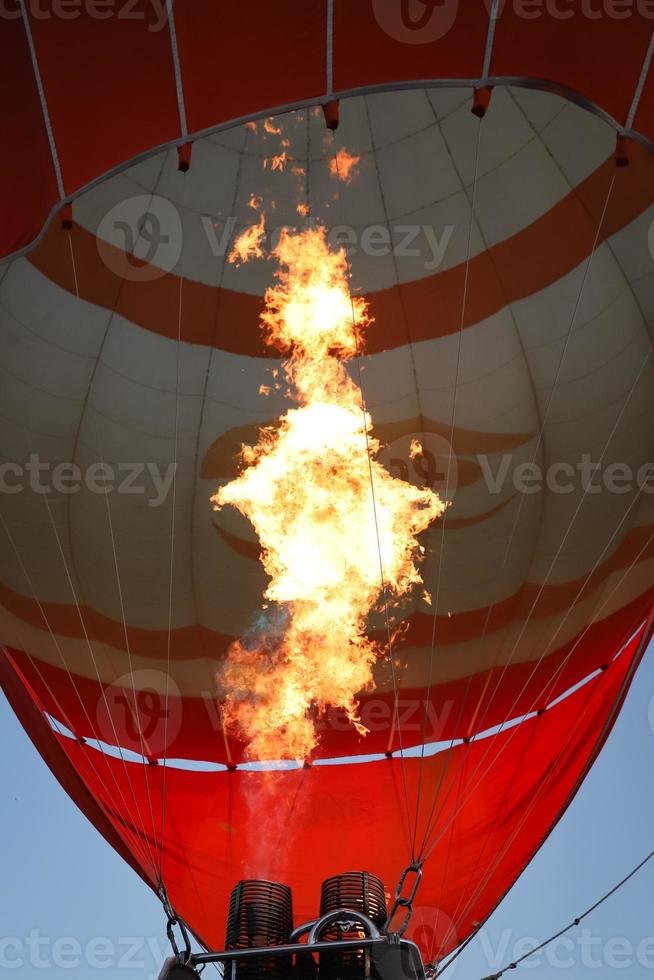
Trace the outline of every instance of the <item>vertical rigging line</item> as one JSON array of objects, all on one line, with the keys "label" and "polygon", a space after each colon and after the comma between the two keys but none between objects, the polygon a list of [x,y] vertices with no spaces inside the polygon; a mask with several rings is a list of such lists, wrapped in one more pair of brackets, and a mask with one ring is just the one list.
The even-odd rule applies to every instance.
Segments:
[{"label": "vertical rigging line", "polygon": [[[36,594],[32,580],[23,561],[14,538],[0,511],[0,523],[15,555],[18,564],[29,587],[35,602],[40,612],[53,644],[60,658],[63,668],[69,679],[73,691],[77,697],[90,729],[99,745],[101,753],[106,759],[102,742],[97,736],[86,706],[72,678],[71,672],[67,665],[58,640],[54,632],[41,602]],[[7,622],[18,641],[18,649],[24,648],[25,653],[56,708],[58,709],[69,731],[75,736],[75,727],[61,703],[51,688],[36,661],[29,651],[28,646],[20,637],[13,623],[7,618]],[[114,783],[123,803],[126,815],[129,816],[129,809],[112,769],[108,766],[109,771],[113,777]],[[143,849],[142,840],[132,831],[137,847],[147,861],[147,855]],[[109,799],[108,787],[102,776],[98,774],[98,778]]]},{"label": "vertical rigging line", "polygon": [[178,460],[178,433],[179,411],[180,367],[182,309],[183,267],[179,283],[176,376],[175,407],[173,438],[173,468],[171,530],[169,573],[169,599],[166,652],[166,672],[164,706],[164,728],[163,765],[161,785],[161,821],[159,851],[161,884],[163,884],[163,860],[165,825],[166,784],[168,753],[168,728],[170,672],[172,645],[172,619],[174,580],[176,506],[176,483]]},{"label": "vertical rigging line", "polygon": [[[644,654],[646,648],[651,640],[654,624],[654,607],[652,607],[647,618],[640,627],[642,631],[636,652],[621,686],[620,691],[600,736],[600,740],[604,737],[618,710]],[[440,976],[458,957],[475,937],[479,931],[479,925],[461,946],[454,951],[442,968],[435,973],[435,977]],[[641,868],[643,863],[650,859],[651,854],[615,888],[610,891],[607,895],[579,917],[583,918],[598,907],[604,901],[609,897]],[[569,803],[580,785],[594,760],[591,758],[587,763],[585,768],[567,799]],[[552,941],[568,929],[564,929],[546,942]],[[648,541],[654,540],[654,534]],[[507,972],[508,967],[501,972]],[[572,923],[570,927],[576,923]]]},{"label": "vertical rigging line", "polygon": [[[411,827],[411,814],[402,731],[399,722],[399,693],[395,668],[393,642],[388,606],[388,595],[378,523],[377,506],[369,441],[368,416],[363,386],[360,345],[356,329],[356,319],[351,288],[347,286],[350,299],[352,326],[356,348],[356,360],[365,438],[365,444],[370,481],[371,498],[380,572],[381,592],[383,599],[383,610],[394,693],[394,716],[400,750],[401,769],[409,846],[412,862],[415,855],[415,841]],[[344,204],[340,187],[341,177],[335,131],[332,131],[334,150],[334,158],[337,181],[337,192],[342,218],[344,218]],[[352,271],[348,251],[344,248],[348,274],[351,283]]]},{"label": "vertical rigging line", "polygon": [[[543,441],[545,427],[553,404],[559,377],[572,334],[588,275],[597,246],[615,181],[615,172],[614,170],[609,186],[596,232],[592,248],[585,267],[581,283],[572,312],[564,344],[558,362],[548,401],[540,424],[535,447],[531,459],[531,465],[535,462]],[[516,514],[498,573],[498,577],[506,567],[521,514],[525,496],[521,496],[516,510]],[[500,676],[486,705],[479,725],[481,726],[495,697],[510,661],[503,666]],[[486,634],[496,602],[492,602],[486,615],[482,635],[482,641]],[[477,704],[478,711],[481,704]]]},{"label": "vertical rigging line", "polygon": [[[505,841],[490,867],[468,900],[461,915],[461,920],[466,915],[474,901],[481,892],[527,821],[537,802],[562,759],[573,737],[580,727],[582,719],[589,709],[594,691],[588,684],[588,691],[583,708],[578,714],[572,727],[547,774],[537,787],[527,807],[507,841]],[[617,706],[639,662],[638,650],[642,650],[642,645],[646,638],[648,627],[647,621],[640,627],[643,631],[640,640],[626,674],[598,740],[601,740],[615,714]],[[592,752],[575,784],[577,789],[593,761]],[[613,657],[612,664],[623,655],[629,641],[628,637],[617,655]],[[533,735],[528,745],[530,748]],[[570,793],[576,792],[573,787]],[[568,803],[571,797],[567,796]]]},{"label": "vertical rigging line", "polygon": [[[543,582],[542,582],[521,630],[512,648],[508,661],[511,662],[544,589],[552,573],[566,541],[586,499],[592,481],[589,481],[584,488],[583,494],[573,514],[563,537],[551,562]],[[650,358],[654,345],[650,345],[647,355],[642,362],[621,409],[613,425],[603,448],[598,463],[602,463],[605,455],[615,435],[626,410],[631,400],[633,393]],[[549,641],[539,661],[547,654],[552,643],[569,617],[572,610],[583,590],[579,590],[567,612]],[[633,502],[628,511],[632,510]],[[636,499],[641,495],[637,493]]]},{"label": "vertical rigging line", "polygon": [[[78,596],[47,497],[44,495],[44,502],[74,602],[99,685],[101,689],[103,701],[121,759],[128,784],[149,854],[149,858],[156,873],[156,864],[152,855],[152,850],[142,815],[137,802],[133,784],[130,778],[126,761],[124,757],[113,716],[110,710],[104,685],[102,681],[83,616]],[[68,236],[70,256],[77,298],[79,299],[79,283],[71,231]],[[115,565],[122,609],[122,593],[118,572],[113,531],[110,518],[110,525]],[[135,708],[136,702],[133,674],[131,667],[131,653],[126,639],[128,657],[130,661],[130,669]],[[152,817],[152,811],[147,776],[144,769],[144,777]],[[142,739],[142,732],[137,717],[134,724],[139,724],[139,735]],[[154,823],[152,829],[152,841],[155,842]],[[123,610],[123,624],[126,634],[127,630]],[[89,718],[90,730],[94,729]],[[102,741],[98,739],[100,746]],[[107,508],[109,503],[107,498]]]},{"label": "vertical rigging line", "polygon": [[[568,610],[550,638],[514,701],[507,718],[522,696],[570,615],[578,600],[584,592],[621,527],[639,499],[642,492],[641,487],[625,513],[572,601]],[[653,350],[654,345],[650,345],[647,355],[642,362],[604,445],[600,458],[601,462],[615,434]],[[590,623],[574,644],[565,661],[545,684],[542,694],[548,687],[553,687],[564,666],[568,663],[572,654],[590,627]],[[588,484],[566,530],[563,541],[566,539],[586,497],[590,484]],[[560,547],[550,566],[545,581],[549,578],[560,551]],[[591,623],[595,620],[606,604],[606,601],[596,610]],[[522,632],[526,627],[535,606],[532,606]],[[511,652],[511,660],[515,651],[519,638]]]},{"label": "vertical rigging line", "polygon": [[[547,679],[528,707],[523,713],[522,718],[526,717],[533,712],[545,693],[563,672],[570,661],[575,650],[583,638],[594,624],[605,607],[626,579],[628,575],[646,549],[654,538],[652,534],[637,556],[630,564],[620,580],[594,613],[590,621],[572,646],[564,659],[551,677]],[[471,774],[471,780],[481,770],[497,739],[502,733],[507,722],[534,675],[538,665],[538,663],[524,683],[520,691],[514,700],[501,724],[488,740],[489,743],[481,759]],[[455,809],[445,827],[454,820],[465,804],[474,794],[484,778],[483,773],[466,797],[462,804]],[[601,561],[601,555],[581,588],[583,589],[592,576]],[[430,854],[438,840],[438,835],[428,849],[425,859]],[[491,768],[504,750],[505,745],[500,750],[495,758],[491,763]],[[519,728],[517,724],[506,743],[510,742]],[[445,800],[439,812],[438,817],[442,814],[447,800]],[[430,834],[436,829],[436,823],[431,823]],[[634,504],[635,500],[630,506],[630,511]]]},{"label": "vertical rigging line", "polygon": [[72,241],[72,228],[68,232],[68,238],[72,269],[73,273],[76,296],[78,300],[80,297],[78,279],[77,270]]},{"label": "vertical rigging line", "polygon": [[[113,522],[109,500],[109,494],[105,493],[107,515],[112,547],[112,555],[116,579],[123,630],[124,639],[127,655],[132,689],[133,711],[133,722],[138,732],[140,749],[143,760],[151,758],[151,752],[144,736],[142,729],[138,706],[131,648],[125,610],[122,585],[120,576]],[[156,849],[156,839],[154,815],[148,777],[148,767],[144,761],[142,765],[143,777],[152,828],[152,837]],[[104,460],[101,452],[101,461],[104,465]]]},{"label": "vertical rigging line", "polygon": [[[540,425],[531,462],[534,462],[542,444],[545,426],[550,413],[562,367],[578,312],[592,262],[599,240],[615,181],[615,170],[612,175],[604,202],[600,218],[596,228],[592,249],[586,263],[570,319],[563,347],[557,366],[550,393]],[[524,497],[519,500],[516,514],[498,573],[498,579],[506,565],[511,550],[522,509]],[[477,727],[481,728],[496,695],[503,677],[511,661],[505,664],[483,712]],[[438,799],[438,793],[434,798],[420,852],[426,847],[428,837],[432,829],[432,823]],[[480,643],[485,637],[493,610],[496,604],[495,600],[490,606],[485,617]],[[481,705],[480,700],[485,695],[485,687],[478,701],[476,712],[478,712]],[[469,753],[469,743],[464,754]]]},{"label": "vertical rigging line", "polygon": [[122,754],[122,749],[108,703],[104,686],[102,682],[85,621],[82,612],[76,589],[72,579],[59,534],[57,530],[47,496],[43,495],[43,499],[57,544],[58,551],[63,563],[66,579],[72,595],[84,636],[102,692],[102,696],[108,716],[111,722],[113,732],[116,739],[116,747],[119,749],[136,808],[142,827],[144,839],[147,844],[153,869],[157,870],[142,815],[137,803],[132,782],[128,774],[127,765]]},{"label": "vertical rigging line", "polygon": [[[32,579],[22,558],[14,538],[0,511],[0,522],[13,550],[20,568],[25,578],[57,652],[70,682],[72,689],[78,700],[91,732],[98,743],[101,754],[124,806],[127,819],[125,825],[129,828],[129,808],[112,768],[108,763],[102,739],[98,737],[87,707],[81,695],[66,661],[58,639],[53,630],[44,608],[36,592]],[[150,861],[145,845],[145,828],[143,828],[143,840],[135,827],[133,833],[145,865]],[[135,807],[138,813],[138,808],[129,777],[127,782],[131,789]],[[99,781],[106,792],[107,788],[102,777],[98,775]],[[72,733],[76,733],[74,727],[69,721],[68,726]],[[58,702],[48,688],[49,692],[58,705]],[[64,717],[68,714],[60,708]],[[32,660],[31,654],[27,653],[28,657]],[[107,799],[111,796],[107,790]]]},{"label": "vertical rigging line", "polygon": [[[172,646],[174,575],[176,520],[178,448],[180,387],[182,313],[184,270],[184,254],[182,241],[179,282],[176,351],[175,406],[173,432],[173,468],[169,571],[168,606],[164,708],[164,727],[163,766],[161,784],[161,817],[159,851],[159,866],[160,884],[164,885],[163,872],[163,865],[166,801],[168,749],[168,722],[170,691],[170,677]],[[186,172],[182,176],[182,210],[185,206],[186,198]]]},{"label": "vertical rigging line", "polygon": [[[545,692],[563,671],[569,662],[575,650],[583,638],[597,620],[600,614],[621,586],[654,539],[654,533],[652,533],[639,552],[629,565],[619,581],[595,612],[591,620],[582,633],[577,639],[553,676],[547,680],[524,714],[524,718],[532,713]],[[499,729],[488,739],[489,745],[479,763],[472,774],[472,777],[481,769],[495,742],[501,733],[517,701],[527,685],[523,685],[523,689],[520,693]],[[466,803],[474,794],[483,780],[483,774],[477,781],[464,801],[450,816],[441,833],[451,824]],[[491,768],[520,729],[519,723],[513,729],[507,741],[490,763]],[[425,861],[439,839],[438,835],[431,844],[425,856]]]},{"label": "vertical rigging line", "polygon": [[[107,514],[112,546],[112,553],[117,585],[125,645],[128,659],[132,688],[133,708],[133,722],[139,732],[139,741],[142,757],[145,757],[147,745],[144,738],[139,716],[133,671],[131,650],[125,612],[123,592],[120,576],[116,545],[109,499],[109,495],[105,494]],[[76,296],[80,298],[76,259],[73,245],[72,228],[68,231],[68,239]],[[154,816],[148,779],[148,772],[144,765],[143,775],[152,827],[152,839],[156,847],[156,837],[154,821]],[[114,734],[117,740],[116,728],[112,723]],[[102,456],[100,461],[104,463]]]},{"label": "vertical rigging line", "polygon": [[[536,788],[534,793],[507,839],[503,841],[492,863],[483,876],[482,881],[478,884],[460,913],[460,906],[463,899],[462,895],[453,917],[453,926],[455,934],[459,924],[465,917],[474,901],[481,893],[527,821],[540,797],[552,776],[556,771],[573,737],[576,733],[589,707],[594,692],[591,687],[587,692],[583,708],[579,713],[570,731],[567,739],[561,746],[550,768]],[[535,733],[535,727],[531,739],[523,746],[522,759],[531,747]],[[461,951],[475,937],[481,926],[480,924],[472,933],[461,947]],[[453,955],[442,968],[438,968],[435,977],[440,976],[455,957]],[[508,786],[498,811],[498,815],[505,803],[509,788]]]},{"label": "vertical rigging line", "polygon": [[[468,291],[471,243],[475,217],[475,209],[482,126],[482,119],[478,120],[473,179],[470,202],[470,211],[466,247],[466,256],[459,329],[458,333],[452,406],[448,459],[446,475],[445,500],[447,501],[450,485],[454,436],[456,424],[456,415],[458,384]],[[425,699],[415,814],[414,834],[417,840],[418,831],[419,811],[424,771],[424,765],[427,709],[431,696],[434,657],[436,644],[437,621],[445,544],[445,530],[449,506],[441,516],[440,545],[436,591],[432,624],[427,692]],[[449,760],[448,765],[442,767],[436,792],[438,797],[449,765]],[[461,717],[465,702],[463,698],[460,710]],[[455,737],[453,733],[450,750]]]},{"label": "vertical rigging line", "polygon": [[[201,435],[205,426],[209,385],[214,365],[214,357],[218,343],[222,315],[221,304],[221,291],[223,286],[227,264],[227,246],[222,253],[216,287],[217,293],[210,335],[210,340],[200,400],[200,408],[195,440],[193,462],[193,473],[197,474],[199,470],[199,459]],[[238,159],[230,204],[230,213],[235,223],[240,189],[243,182],[243,174],[244,158],[249,145],[251,131],[246,126],[242,143],[237,152]],[[216,701],[221,733],[228,765],[232,765],[232,753],[222,705],[219,699],[220,692],[216,691]],[[191,566],[191,582],[194,598],[196,621],[200,622],[201,618],[197,600],[195,587],[197,575],[195,567]],[[196,510],[192,508],[190,531],[192,541],[196,538],[197,520]],[[200,641],[206,661],[210,659],[209,653],[205,648],[205,642],[200,634]],[[211,683],[216,684],[216,674],[211,670]],[[229,215],[224,229],[229,229]],[[185,200],[186,186],[183,187],[183,200]]]},{"label": "vertical rigging line", "polygon": [[[416,389],[416,403],[418,411],[418,418],[423,439],[427,436],[424,421],[425,415],[422,407],[416,367],[414,346],[404,297],[400,272],[394,248],[390,248],[395,280],[395,286],[406,333],[406,339],[410,355],[411,367]],[[388,205],[380,170],[374,131],[368,102],[364,99],[366,116],[370,139],[371,151],[379,194],[384,216],[384,224],[387,228],[390,236],[392,231]],[[391,721],[387,743],[387,752],[391,751],[395,738],[395,733],[398,726],[399,719],[394,711],[391,716]],[[399,693],[401,685],[401,676],[398,672],[397,688]],[[402,668],[406,670],[407,666],[406,661]]]},{"label": "vertical rigging line", "polygon": [[[469,912],[473,903],[481,894],[513,842],[521,831],[548,783],[562,759],[567,747],[578,730],[584,715],[587,711],[593,692],[592,686],[588,685],[588,693],[584,707],[577,717],[567,736],[566,741],[561,747],[554,762],[537,787],[526,809],[515,827],[494,858],[482,879],[473,890],[462,909],[461,904],[465,898],[462,894],[453,918],[455,923],[455,930]],[[496,826],[510,788],[507,786],[502,802],[496,813],[495,822]],[[536,732],[535,727],[532,736],[523,749],[523,757],[531,747]],[[490,832],[486,839],[482,853],[486,850],[490,837]],[[551,687],[556,680],[554,677],[546,686]],[[516,768],[517,773],[521,767],[522,757],[520,763]],[[549,692],[544,697],[549,700]],[[618,656],[622,655],[625,645]]]}]

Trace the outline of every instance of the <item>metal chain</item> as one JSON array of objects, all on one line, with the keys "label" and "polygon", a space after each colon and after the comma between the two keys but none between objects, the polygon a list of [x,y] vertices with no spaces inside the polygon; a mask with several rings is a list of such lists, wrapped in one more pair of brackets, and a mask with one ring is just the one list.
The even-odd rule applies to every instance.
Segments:
[{"label": "metal chain", "polygon": [[[404,917],[399,927],[392,932],[401,937],[407,928],[413,913],[413,903],[422,879],[422,861],[412,861],[403,871],[395,891],[394,901],[384,926],[384,931],[388,932],[395,916],[400,908],[405,910]],[[403,892],[410,873],[415,875],[408,895],[404,897]]]},{"label": "metal chain", "polygon": [[[185,965],[189,961],[192,951],[189,934],[184,923],[177,915],[169,899],[164,885],[161,882],[158,889],[158,894],[162,903],[167,920],[166,932],[175,956],[179,964]],[[183,952],[181,952],[176,939],[174,929],[175,925],[179,927],[184,946]]]}]

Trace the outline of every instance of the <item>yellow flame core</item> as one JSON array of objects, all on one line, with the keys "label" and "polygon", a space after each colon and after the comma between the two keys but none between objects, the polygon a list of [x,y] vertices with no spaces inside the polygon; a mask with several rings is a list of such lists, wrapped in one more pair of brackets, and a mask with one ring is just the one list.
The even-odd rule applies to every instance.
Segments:
[{"label": "yellow flame core", "polygon": [[422,581],[417,563],[423,551],[416,538],[445,508],[436,494],[393,478],[376,459],[381,444],[370,435],[371,421],[362,404],[362,394],[342,363],[357,355],[370,320],[364,299],[350,297],[345,252],[329,249],[324,227],[297,233],[284,231],[272,256],[279,262],[276,285],[267,291],[261,320],[266,342],[288,356],[283,368],[298,407],[288,410],[275,430],[263,430],[257,446],[242,448],[242,474],[211,497],[216,509],[232,504],[251,521],[261,541],[263,566],[270,579],[264,616],[277,612],[277,629],[263,627],[255,641],[233,643],[221,676],[227,692],[225,723],[247,741],[249,756],[260,759],[307,758],[318,741],[314,719],[330,705],[343,709],[361,732],[366,732],[358,719],[356,695],[371,685],[373,664],[383,651],[365,635],[368,614],[389,598],[402,596]]}]

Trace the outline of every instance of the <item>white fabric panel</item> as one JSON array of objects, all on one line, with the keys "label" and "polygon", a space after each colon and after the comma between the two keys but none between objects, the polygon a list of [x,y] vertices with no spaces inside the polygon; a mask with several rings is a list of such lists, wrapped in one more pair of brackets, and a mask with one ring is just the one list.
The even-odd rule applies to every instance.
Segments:
[{"label": "white fabric panel", "polygon": [[[213,631],[236,636],[247,627],[267,581],[259,563],[228,545],[219,529],[254,545],[253,530],[232,510],[215,515],[208,500],[222,475],[211,471],[211,448],[235,429],[271,422],[290,405],[285,394],[260,395],[279,359],[241,356],[169,339],[76,298],[19,259],[0,280],[0,437],[3,459],[24,461],[32,451],[51,464],[73,462],[83,470],[103,459],[116,472],[131,462],[151,465],[136,482],[145,492],[98,494],[85,486],[72,496],[40,494],[0,494],[0,506],[39,599],[71,606],[75,597],[111,620],[122,622],[120,584],[128,624],[166,632],[169,615],[169,569],[173,515],[175,564],[171,616],[174,629],[199,623]],[[479,466],[478,453],[495,472],[507,452],[518,463],[576,462],[584,452],[636,468],[654,456],[654,356],[650,356],[654,310],[654,261],[647,245],[654,208],[598,248],[582,291],[585,262],[537,293],[504,307],[462,332],[439,337],[441,309],[424,311],[435,338],[362,358],[364,393],[378,430],[414,419],[417,437],[432,424],[449,431],[456,389],[455,428],[480,434],[460,463]],[[469,92],[378,94],[344,103],[337,143],[362,156],[353,183],[338,186],[328,171],[334,143],[318,110],[274,120],[283,135],[245,127],[195,143],[190,174],[180,175],[172,151],[137,165],[86,193],[75,205],[75,220],[121,249],[125,231],[105,219],[128,198],[153,194],[170,202],[179,221],[181,253],[169,270],[192,281],[262,296],[275,267],[265,260],[235,269],[212,244],[206,221],[218,236],[231,217],[237,231],[257,218],[248,203],[251,192],[268,196],[268,228],[298,223],[297,201],[310,200],[313,216],[332,226],[348,221],[357,239],[352,261],[354,289],[372,291],[433,275],[425,241],[418,256],[370,255],[361,250],[361,233],[371,224],[428,226],[439,236],[452,227],[439,272],[465,262],[477,123],[469,111]],[[479,480],[455,489],[451,528],[428,533],[424,581],[434,591],[442,560],[439,611],[456,615],[508,599],[526,582],[555,585],[580,580],[614,552],[633,526],[654,521],[653,498],[605,493],[585,495],[578,482],[571,494],[517,495],[510,479],[494,494]],[[611,154],[613,135],[603,123],[552,95],[496,90],[482,132],[471,257],[519,233],[547,213]],[[652,562],[628,576],[615,571],[566,619],[558,640],[569,638],[595,614],[601,619],[651,585]],[[523,623],[492,637],[474,656],[486,664],[535,658],[562,620],[554,615],[546,624],[532,622],[516,646]],[[13,645],[21,631],[38,657],[57,664],[58,651],[48,635],[11,617],[0,637]],[[29,598],[32,588],[5,539],[0,583]],[[104,679],[112,679],[126,670],[124,653],[93,641]],[[154,507],[152,472],[163,478],[173,460],[176,413],[178,466],[174,489]],[[175,679],[190,692],[211,670],[200,650]],[[460,676],[474,643],[443,651],[442,676]],[[83,639],[64,640],[79,671],[93,677]],[[289,138],[287,169],[280,173],[262,164],[281,150],[281,138]],[[518,437],[512,449],[485,449],[486,434]],[[593,222],[581,218],[571,234],[592,238]],[[237,328],[217,309],[217,336]],[[404,682],[424,677],[424,663],[414,660]],[[181,337],[190,327],[182,293]],[[147,233],[135,243],[137,256],[147,250]],[[581,297],[562,361],[567,334],[580,293]],[[428,613],[426,603],[414,598],[412,606]],[[165,662],[140,657],[139,666]]]}]

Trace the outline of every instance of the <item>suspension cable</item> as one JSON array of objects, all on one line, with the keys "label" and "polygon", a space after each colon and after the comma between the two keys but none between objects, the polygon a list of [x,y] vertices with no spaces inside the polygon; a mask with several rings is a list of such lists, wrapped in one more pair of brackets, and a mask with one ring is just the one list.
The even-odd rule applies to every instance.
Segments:
[{"label": "suspension cable", "polygon": [[[117,748],[119,752],[127,783],[141,827],[139,834],[143,841],[148,857],[156,876],[157,870],[152,845],[156,846],[153,824],[152,842],[146,829],[142,814],[138,804],[129,771],[118,736],[114,719],[108,701],[106,692],[97,663],[77,592],[69,566],[47,497],[44,495],[44,503],[57,546],[58,552],[63,564],[65,574],[77,612],[85,641],[101,691],[101,697],[110,723]],[[72,235],[69,231],[68,239],[72,270],[76,296],[80,298],[79,281]],[[98,361],[103,346],[116,314],[117,307],[124,284],[124,279],[120,284],[114,303],[111,309],[102,344],[98,352]],[[73,453],[76,452],[81,427],[78,425]],[[81,703],[83,703],[69,670],[67,671]],[[84,704],[83,709],[92,731],[94,731]],[[89,392],[97,368],[97,364],[89,381]],[[68,523],[70,526],[70,514],[71,498],[68,500]],[[104,752],[101,739],[97,739],[104,757]],[[139,726],[139,733],[142,735],[139,722],[135,721]],[[105,757],[105,764],[111,769]],[[132,675],[132,688],[135,682]],[[131,652],[127,649],[128,657]],[[126,625],[123,616],[123,625]],[[114,553],[114,566],[116,561]]]},{"label": "suspension cable", "polygon": [[[36,592],[35,586],[8,525],[0,511],[0,524],[11,546],[20,569],[32,594],[33,599],[39,611],[71,685],[73,692],[77,698],[90,730],[97,742],[104,762],[112,778],[117,792],[125,808],[125,827],[129,826],[130,810],[114,771],[108,762],[103,743],[92,722],[88,708],[74,680],[59,641],[53,629],[44,607]],[[55,706],[61,713],[70,731],[75,735],[75,729],[66,712],[43,677],[41,670],[35,666],[34,658],[29,652],[29,644],[19,639],[20,645],[24,650],[33,667],[37,672]],[[135,826],[133,831],[141,857],[146,866],[150,860],[147,851],[147,843],[144,825],[142,838]],[[107,796],[107,800],[111,799],[111,794],[96,766],[95,769],[96,775]],[[125,771],[126,778],[137,813],[138,807],[131,782]],[[16,629],[12,626],[14,633],[18,637]],[[127,765],[123,758],[123,766]]]},{"label": "suspension cable", "polygon": [[[596,228],[592,249],[585,266],[580,287],[576,297],[571,316],[569,321],[563,348],[557,364],[556,372],[549,398],[541,422],[532,458],[534,463],[543,439],[545,425],[552,407],[557,384],[578,312],[586,283],[601,233],[615,181],[615,172],[608,187],[600,218]],[[498,574],[500,574],[505,566],[515,537],[524,498],[521,496]],[[518,644],[514,643],[508,660],[504,665],[484,710],[480,722],[481,726],[498,691],[503,677],[515,654]],[[436,791],[421,846],[421,854],[425,853],[434,825],[434,819],[440,793]],[[493,603],[487,613],[480,643],[485,636],[495,604]],[[522,637],[537,603],[533,602],[521,632]],[[515,701],[500,728],[501,731],[515,705]],[[486,689],[485,687],[476,706],[478,711]],[[530,676],[534,674],[542,659],[542,656],[537,662]],[[465,757],[469,752],[470,740],[464,753]],[[628,399],[636,382],[634,381]]]},{"label": "suspension cable", "polygon": [[[586,263],[580,287],[573,308],[561,353],[557,364],[555,376],[550,394],[541,420],[531,461],[535,460],[542,442],[546,423],[553,403],[556,386],[567,350],[593,257],[596,250],[615,180],[615,174],[613,174],[607,193],[597,227],[591,252]],[[520,498],[509,537],[498,572],[498,578],[506,565],[511,551],[522,509],[524,498]],[[508,662],[504,664],[502,671],[484,708],[478,727],[481,728],[499,688],[503,677],[515,651],[514,647]],[[496,603],[494,600],[488,608],[479,642],[479,646],[485,638]],[[490,682],[491,674],[489,671],[487,682],[478,698],[473,718],[477,717]],[[427,828],[422,846],[426,846],[429,828]],[[469,684],[464,696],[464,703],[469,692]],[[439,799],[436,793],[434,804]],[[468,748],[463,755],[468,755]]]},{"label": "suspension cable", "polygon": [[[162,763],[160,833],[158,854],[160,882],[163,888],[163,863],[166,808],[166,792],[168,752],[168,722],[170,691],[170,679],[172,644],[174,576],[176,521],[178,453],[180,388],[182,315],[183,309],[184,254],[182,241],[182,248],[179,278],[176,353],[175,401],[173,431],[172,435],[173,449],[172,509],[170,527],[169,575],[168,590],[168,610],[164,707],[164,738]],[[186,172],[182,176],[182,207],[186,206]]]},{"label": "suspension cable", "polygon": [[[415,839],[412,833],[411,822],[411,815],[403,740],[399,718],[399,691],[395,666],[393,636],[390,624],[388,592],[382,554],[370,446],[367,416],[367,407],[363,387],[360,344],[356,330],[356,317],[351,289],[348,283],[348,292],[350,300],[352,325],[356,349],[356,360],[365,438],[365,445],[369,471],[371,495],[379,565],[384,618],[394,695],[394,716],[400,750],[401,769],[411,860],[413,864],[415,852]],[[340,187],[341,177],[338,148],[336,144],[336,133],[332,131],[334,150],[334,162],[337,180],[337,193],[342,215],[344,218],[344,204]],[[352,272],[349,254],[344,247],[348,275],[351,279]]]},{"label": "suspension cable", "polygon": [[[515,969],[524,961],[543,949],[566,933],[577,926],[616,893],[645,867],[654,856],[654,850],[652,850],[624,877],[607,892],[587,909],[562,928],[531,950],[508,964],[498,971],[482,979],[485,980],[499,980],[507,971]],[[453,956],[443,968],[446,969],[452,961]]]},{"label": "suspension cable", "polygon": [[[448,458],[446,476],[445,500],[449,494],[456,416],[458,385],[460,369],[463,335],[468,294],[472,234],[474,226],[482,128],[482,117],[477,122],[477,133],[466,250],[464,278],[457,345],[456,363],[453,394]],[[431,697],[433,666],[437,637],[437,622],[445,546],[445,532],[449,509],[447,508],[441,518],[440,546],[436,590],[432,623],[427,694],[424,703],[422,741],[421,747],[415,813],[415,834],[417,840],[419,817],[419,811],[424,770],[426,725],[428,705]],[[435,791],[434,800],[438,799],[451,762],[451,751],[453,747],[456,733],[463,714],[466,697],[461,701],[456,727],[453,732],[450,744],[450,754],[445,765],[441,767],[438,784]],[[470,678],[467,679],[466,698],[470,687]],[[423,838],[421,853],[425,850],[425,839]]]},{"label": "suspension cable", "polygon": [[[620,587],[639,559],[654,539],[654,532],[648,539],[631,563],[618,583],[605,599],[584,631],[569,651],[565,659],[557,670],[557,675],[564,669],[581,639],[590,628],[615,593]],[[485,770],[465,798],[449,817],[441,831],[432,841],[424,857],[424,861],[429,857],[443,833],[453,822],[461,811],[463,807],[475,793],[483,781],[485,774]],[[489,740],[490,744],[472,774],[472,777],[483,768],[483,764],[490,752],[495,741],[501,732],[497,731]],[[519,730],[520,726],[516,725],[511,732],[507,740],[489,764],[493,766]],[[532,713],[542,693],[541,691],[532,703],[526,714]],[[549,679],[543,690],[554,680],[556,676]],[[501,725],[502,730],[508,718]]]},{"label": "suspension cable", "polygon": [[[431,980],[433,980],[446,970],[449,965],[458,957],[477,935],[481,927],[481,925],[475,929],[440,969],[437,969],[437,964],[433,964],[434,968],[430,973]],[[652,635],[652,629],[654,626],[654,608],[648,618],[642,626],[642,635],[640,640],[639,647],[642,651],[649,641]],[[546,780],[541,785],[537,791],[520,823],[520,827],[524,824],[544,787]],[[636,658],[630,667],[621,688],[624,693],[626,686],[632,677],[640,659],[636,654]],[[564,751],[564,747],[562,747],[558,754],[553,767],[550,772],[554,771]],[[606,725],[610,724],[610,719],[614,715],[618,702],[616,701],[613,706],[610,717],[607,721]],[[579,726],[580,716],[573,727],[572,735]],[[489,876],[493,873],[494,868],[491,868],[487,874],[485,881],[489,880]],[[468,901],[466,909],[469,907],[475,896],[473,895]],[[593,760],[586,764],[585,772],[587,772]],[[479,885],[475,893],[478,895],[484,886],[482,885],[480,889]],[[646,544],[645,547],[654,539],[654,535],[652,535]],[[589,702],[587,701],[584,709],[584,713],[588,708]],[[579,779],[578,786],[583,778],[583,772]],[[630,567],[638,560],[638,555]],[[611,594],[605,601],[606,603],[610,600]],[[460,906],[460,902],[457,908],[457,913]],[[518,729],[516,728],[510,738]],[[495,866],[499,863],[498,859]]]},{"label": "suspension cable", "polygon": [[[650,345],[647,355],[643,361],[618,415],[612,427],[602,452],[600,459],[604,457],[609,445],[613,438],[651,354],[654,345]],[[583,592],[595,571],[595,566],[587,577],[568,610],[550,638],[538,660],[538,666],[550,650],[554,641],[567,621],[576,602]],[[579,644],[581,637],[573,645],[563,664],[559,666],[544,687],[542,697],[547,700],[551,699],[557,682],[562,672],[563,667],[569,662],[571,655]],[[586,486],[583,496],[572,517],[573,522],[579,512],[588,491]],[[595,613],[591,622],[595,621],[597,617],[606,604],[606,599]],[[462,896],[454,915],[455,926],[463,897]],[[622,577],[619,584],[625,581],[626,576],[633,566],[633,563]],[[464,914],[473,898],[470,898],[465,907]],[[479,885],[474,893],[473,899],[479,893]],[[534,673],[533,669],[527,681],[529,682]],[[590,623],[581,635],[585,635],[590,625]],[[566,532],[566,537],[570,532],[571,523]],[[486,841],[490,839],[491,834],[489,830]],[[633,501],[627,513],[633,509]],[[547,575],[549,576],[553,566],[553,562]],[[638,501],[640,493],[635,497]],[[516,771],[520,768],[518,763]],[[498,856],[496,863],[500,862]]]}]

